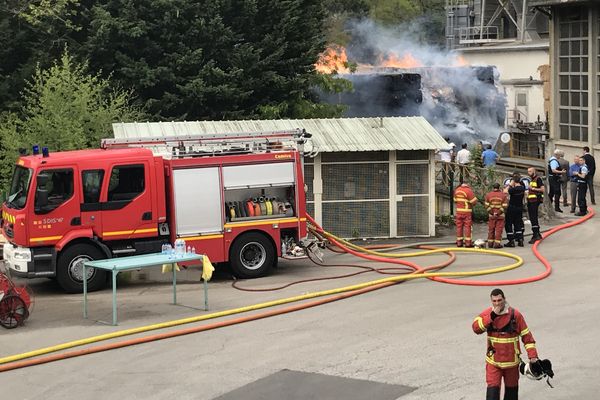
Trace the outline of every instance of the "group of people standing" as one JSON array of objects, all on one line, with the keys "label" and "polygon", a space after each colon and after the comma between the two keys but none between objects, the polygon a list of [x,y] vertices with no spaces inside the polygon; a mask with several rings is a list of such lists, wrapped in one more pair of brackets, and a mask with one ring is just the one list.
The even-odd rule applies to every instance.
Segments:
[{"label": "group of people standing", "polygon": [[[586,215],[587,211],[587,204],[586,197],[589,189],[591,203],[595,206],[595,194],[593,184],[596,166],[594,157],[589,152],[589,147],[585,146],[583,149],[583,154],[574,156],[573,164],[570,164],[564,157],[564,152],[558,149],[554,151],[554,155],[549,160],[548,167],[549,187],[550,185],[549,195],[550,201],[554,203],[555,212],[564,212],[560,207],[561,199],[564,207],[568,205],[567,190],[568,183],[570,194],[570,212],[578,216]],[[577,207],[579,207],[579,211],[575,212]]]},{"label": "group of people standing", "polygon": [[[524,232],[523,213],[525,203],[532,229],[532,236],[528,243],[532,244],[541,239],[539,220],[539,207],[543,202],[545,190],[544,182],[534,167],[529,167],[527,177],[521,177],[517,172],[504,181],[504,188],[498,183],[493,184],[493,190],[485,195],[484,204],[488,214],[488,236],[487,247],[494,248],[524,246]],[[586,215],[587,211],[586,195],[589,187],[592,204],[596,204],[593,188],[593,178],[595,171],[595,160],[589,153],[589,147],[583,147],[584,155],[575,157],[574,165],[570,165],[564,158],[564,153],[560,150],[555,150],[554,155],[548,163],[549,200],[554,203],[556,212],[562,212],[560,205],[561,191],[563,198],[563,204],[567,204],[566,189],[561,190],[564,177],[571,181],[571,212],[578,216]],[[456,247],[474,247],[472,236],[472,211],[478,200],[467,182],[465,178],[454,192],[453,199],[455,205]],[[503,245],[501,241],[503,230],[506,230],[507,242]],[[580,210],[575,213],[576,203]]]},{"label": "group of people standing", "polygon": [[[542,238],[538,218],[538,209],[543,200],[543,194],[545,189],[543,181],[537,174],[536,168],[530,167],[528,171],[528,179],[524,181],[519,174],[515,174],[505,181],[503,189],[498,182],[493,185],[493,190],[485,195],[484,204],[488,214],[488,248],[495,248],[524,246],[524,225],[522,217],[525,197],[529,216],[532,226],[533,235],[529,243],[533,243]],[[478,201],[467,181],[463,182],[454,192],[454,202],[456,207],[455,218],[457,236],[456,247],[473,247],[472,232],[472,211],[474,206]],[[503,246],[501,242],[503,230],[506,231],[508,241]]]}]

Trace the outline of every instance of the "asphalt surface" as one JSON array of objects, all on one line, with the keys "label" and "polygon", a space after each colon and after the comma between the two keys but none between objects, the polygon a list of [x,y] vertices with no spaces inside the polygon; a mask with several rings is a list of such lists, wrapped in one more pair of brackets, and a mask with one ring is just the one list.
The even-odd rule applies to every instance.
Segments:
[{"label": "asphalt surface", "polygon": [[[103,399],[112,398],[141,399],[292,399],[301,387],[304,398],[343,398],[347,390],[362,381],[365,389],[380,384],[403,400],[429,399],[436,400],[480,399],[485,397],[484,360],[486,340],[471,331],[472,319],[488,305],[491,287],[458,286],[423,280],[414,280],[351,298],[292,313],[170,339],[0,373],[0,390],[10,399]],[[541,357],[552,359],[556,375],[553,390],[542,381],[521,380],[521,399],[596,399],[599,391],[600,316],[600,253],[597,246],[600,218],[596,217],[583,224],[555,234],[538,247],[553,266],[553,274],[545,280],[525,285],[503,286],[509,303],[522,311],[533,334]],[[111,318],[111,290],[90,294],[90,320],[82,319],[82,295],[63,295],[57,285],[48,279],[30,282],[36,293],[36,305],[26,325],[10,331],[0,328],[0,358],[103,333],[219,311],[380,278],[375,272],[343,279],[306,283],[270,292],[242,292],[231,287],[231,280],[225,272],[218,273],[209,284],[209,312],[202,310],[203,294],[196,270],[180,275],[177,306],[170,304],[173,289],[168,282],[128,281],[118,284],[119,327],[112,327],[96,321]],[[296,280],[347,273],[350,269],[317,267],[305,261],[283,261],[270,277],[240,283],[247,287],[273,287]],[[479,254],[458,254],[458,260],[446,271],[467,271],[509,264],[512,260]],[[528,247],[508,250],[525,258],[525,265],[515,270],[474,279],[510,279],[538,274],[544,269]],[[377,266],[346,255],[326,253],[326,261]],[[447,255],[434,255],[410,260],[425,266],[443,261]],[[320,377],[301,385],[282,370]],[[385,399],[374,388],[368,396],[373,400]],[[479,238],[485,227],[477,227]],[[568,213],[562,220],[573,220]]]}]

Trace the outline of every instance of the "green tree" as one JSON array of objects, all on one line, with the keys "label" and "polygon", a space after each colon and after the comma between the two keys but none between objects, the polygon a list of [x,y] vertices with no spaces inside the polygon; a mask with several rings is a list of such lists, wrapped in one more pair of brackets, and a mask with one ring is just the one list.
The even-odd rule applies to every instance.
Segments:
[{"label": "green tree", "polygon": [[358,19],[366,17],[369,12],[369,5],[367,0],[325,0],[323,3],[327,11],[327,17],[325,22],[327,43],[335,43],[339,45],[346,46],[350,40],[350,36],[346,30],[346,24],[349,19]]},{"label": "green tree", "polygon": [[283,116],[293,116],[298,110],[297,104],[313,103],[310,93],[310,84],[318,54],[325,48],[323,21],[327,15],[319,0],[207,0],[201,1],[179,0],[106,0],[95,3],[90,9],[88,29],[84,44],[86,56],[93,70],[111,71],[113,78],[126,87],[134,88],[140,100],[155,119],[228,119],[261,117],[265,108],[278,106]]},{"label": "green tree", "polygon": [[278,106],[285,117],[332,111],[316,103],[310,89],[315,72],[313,66],[324,47],[324,23],[327,13],[320,0],[96,0],[31,0],[22,2],[6,1],[6,13],[0,13],[0,91],[0,110],[18,111],[25,80],[34,73],[37,66],[43,69],[50,67],[51,60],[58,58],[66,44],[77,60],[89,60],[89,70],[126,88],[135,90],[138,103],[148,111],[152,119],[225,119],[262,117],[266,108]]},{"label": "green tree", "polygon": [[98,146],[100,139],[111,136],[111,122],[138,119],[141,113],[129,105],[132,99],[132,92],[111,88],[109,80],[87,72],[87,63],[79,64],[74,61],[66,49],[59,61],[48,69],[44,70],[38,67],[32,79],[27,85],[23,99],[25,104],[23,108],[24,119],[22,129],[28,143],[42,143],[55,151],[78,149]]},{"label": "green tree", "polygon": [[18,155],[18,151],[20,144],[19,133],[19,129],[21,122],[17,115],[14,113],[5,112],[5,113],[0,114],[0,201],[4,200],[11,181],[13,168]]},{"label": "green tree", "polygon": [[370,15],[374,20],[387,25],[409,21],[419,15],[422,11],[418,3],[413,0],[369,0],[370,8]]},{"label": "green tree", "polygon": [[23,1],[18,3],[18,8],[13,9],[13,12],[32,26],[39,28],[48,32],[52,32],[55,26],[52,22],[58,22],[58,24],[78,31],[80,28],[74,24],[73,16],[77,15],[80,0],[31,0],[29,1]]},{"label": "green tree", "polygon": [[77,64],[67,50],[49,69],[36,68],[33,78],[27,83],[22,99],[23,106],[19,113],[5,112],[0,120],[0,173],[0,183],[5,189],[13,165],[20,147],[29,149],[33,143],[49,147],[51,151],[71,150],[98,146],[101,138],[111,136],[111,123],[117,121],[142,119],[143,113],[130,105],[132,98],[132,92],[112,88],[109,80],[87,72],[87,63]]},{"label": "green tree", "polygon": [[33,0],[25,1],[7,0],[0,5],[0,69],[0,111],[17,111],[20,107],[21,93],[24,89],[26,81],[32,76],[38,65],[44,68],[49,67],[52,61],[60,56],[66,44],[76,55],[78,51],[78,39],[73,36],[80,30],[79,11],[80,7],[79,0]]}]

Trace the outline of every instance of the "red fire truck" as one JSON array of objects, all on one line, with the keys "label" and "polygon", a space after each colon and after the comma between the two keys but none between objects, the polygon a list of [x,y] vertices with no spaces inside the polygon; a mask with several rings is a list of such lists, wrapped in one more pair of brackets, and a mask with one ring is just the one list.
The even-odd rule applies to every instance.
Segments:
[{"label": "red fire truck", "polygon": [[[101,148],[50,153],[45,147],[40,155],[36,145],[32,155],[21,156],[17,161],[8,198],[2,206],[2,229],[7,241],[3,248],[4,263],[14,275],[29,278],[54,277],[66,292],[81,292],[83,283],[82,263],[91,260],[159,252],[163,245],[181,238],[198,253],[206,254],[215,263],[229,262],[233,273],[242,279],[264,276],[277,262],[278,257],[301,244],[307,233],[302,157],[302,145],[311,135],[301,130],[287,131],[194,136],[103,140]],[[105,286],[107,279],[105,271],[86,269],[89,290],[97,290]]]}]

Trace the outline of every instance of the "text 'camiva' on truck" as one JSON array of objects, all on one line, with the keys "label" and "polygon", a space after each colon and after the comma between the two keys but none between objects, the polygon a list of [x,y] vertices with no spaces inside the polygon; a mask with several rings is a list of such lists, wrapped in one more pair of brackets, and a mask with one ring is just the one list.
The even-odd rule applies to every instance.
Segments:
[{"label": "text 'camiva' on truck", "polygon": [[[237,278],[263,277],[276,264],[278,257],[300,245],[307,233],[302,157],[302,145],[311,135],[301,130],[287,131],[193,136],[102,140],[102,148],[49,153],[45,147],[40,155],[35,145],[33,155],[21,156],[17,161],[8,197],[2,208],[2,228],[7,241],[3,248],[4,263],[14,275],[28,278],[54,277],[66,292],[81,292],[83,283],[82,262],[92,260],[160,252],[163,244],[182,238],[199,253],[206,254],[214,263],[228,262]],[[87,268],[88,290],[98,290],[107,283],[106,272]]]}]

